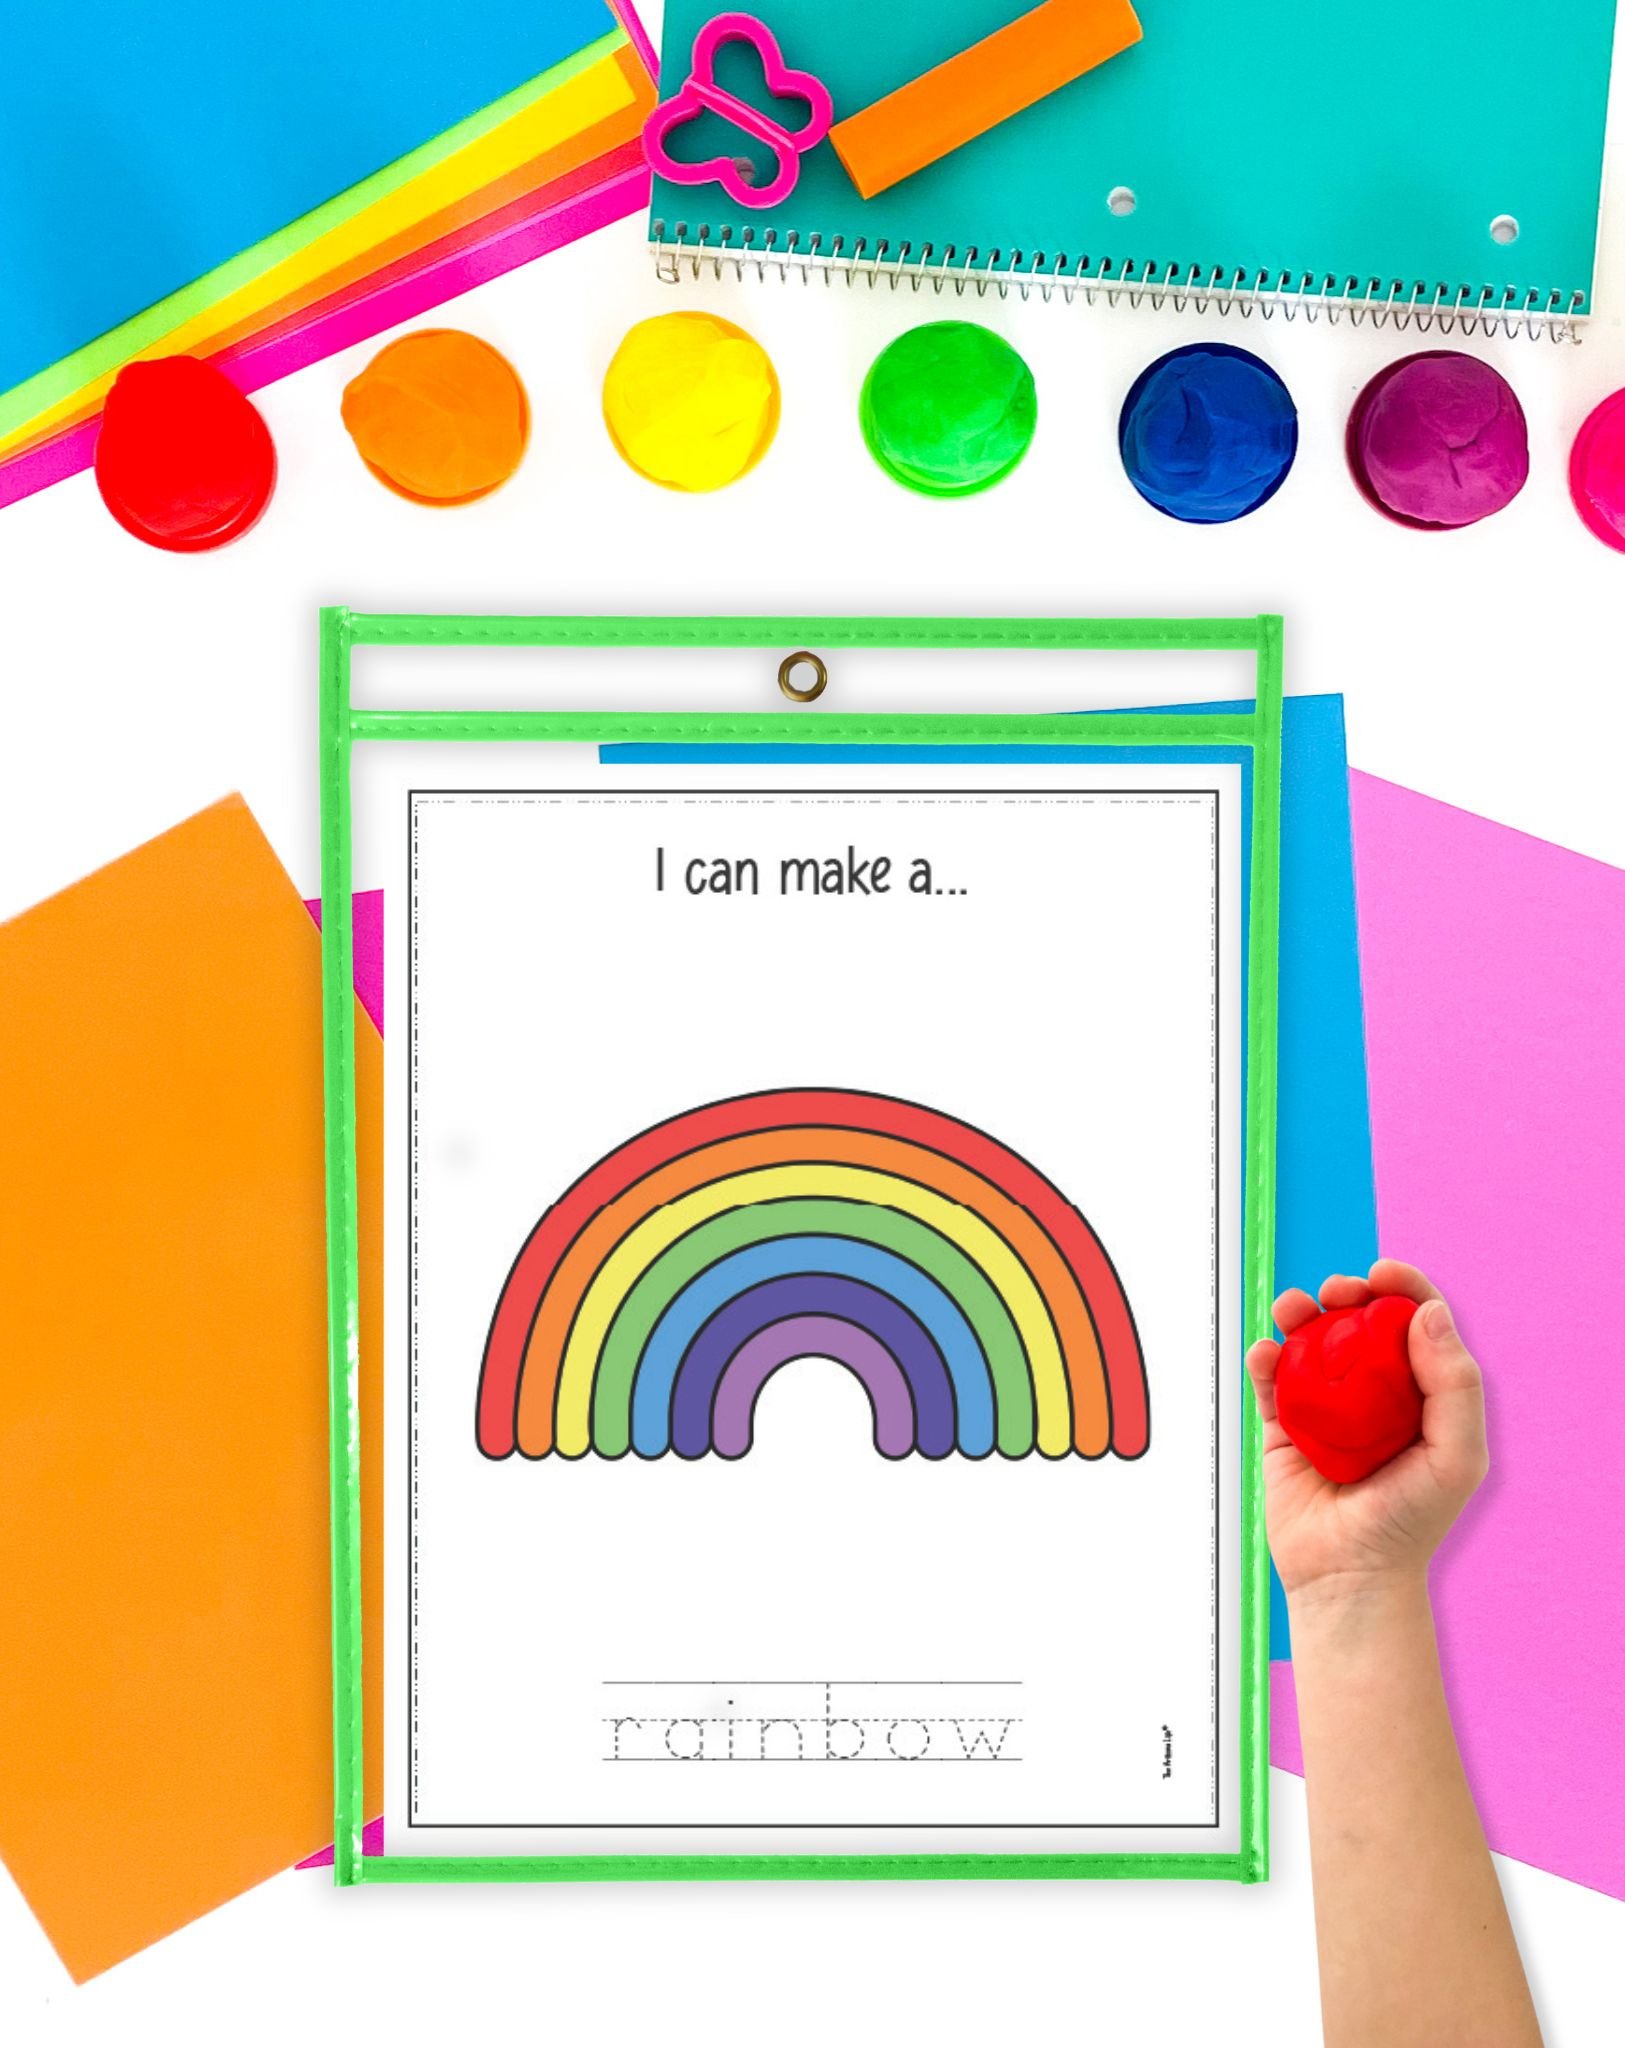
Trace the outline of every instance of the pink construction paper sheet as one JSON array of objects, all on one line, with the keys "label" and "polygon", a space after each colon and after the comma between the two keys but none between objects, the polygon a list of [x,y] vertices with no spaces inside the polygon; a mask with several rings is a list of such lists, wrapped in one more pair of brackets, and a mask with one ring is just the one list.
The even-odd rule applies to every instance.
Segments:
[{"label": "pink construction paper sheet", "polygon": [[[383,890],[355,892],[352,902],[353,979],[356,995],[381,1034],[384,1024],[383,935]],[[380,1817],[366,1823],[363,1832],[363,1855],[383,1855],[383,1821]],[[299,1869],[331,1866],[335,1858],[331,1844],[295,1865]],[[322,922],[322,905],[319,899],[305,899],[305,906],[319,929]]]},{"label": "pink construction paper sheet", "polygon": [[[356,892],[353,898],[352,942],[353,952],[353,979],[357,996],[380,1033],[384,1026],[383,936],[383,891]],[[306,899],[305,906],[319,929],[322,921],[322,907],[319,899]]]},{"label": "pink construction paper sheet", "polygon": [[[381,1856],[384,1852],[384,1822],[381,1816],[364,1824],[362,1840],[362,1854],[369,1856]],[[333,1866],[334,1860],[334,1850],[331,1844],[301,1861],[294,1867],[300,1870]]]},{"label": "pink construction paper sheet", "polygon": [[[1461,1748],[1493,1849],[1571,1880],[1625,1899],[1625,1775],[1618,1767],[1625,1682],[1625,1532],[1625,1327],[1618,1307],[1625,1240],[1625,873],[1358,772],[1351,779],[1380,1245],[1422,1266],[1450,1298],[1487,1375],[1492,1473],[1441,1552],[1432,1574],[1442,1657]],[[1272,1665],[1272,1762],[1302,1773],[1292,1669]]]}]

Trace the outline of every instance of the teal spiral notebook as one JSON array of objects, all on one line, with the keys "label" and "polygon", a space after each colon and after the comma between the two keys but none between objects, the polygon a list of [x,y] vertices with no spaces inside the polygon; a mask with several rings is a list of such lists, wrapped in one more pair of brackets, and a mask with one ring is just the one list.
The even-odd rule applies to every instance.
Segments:
[{"label": "teal spiral notebook", "polygon": [[[714,263],[763,277],[819,268],[859,279],[936,273],[1024,293],[1175,303],[1266,304],[1336,316],[1354,309],[1447,329],[1524,328],[1564,335],[1590,311],[1614,0],[1569,0],[1553,11],[1505,0],[1364,0],[1357,6],[1301,0],[1136,0],[1143,40],[871,201],[861,200],[827,140],[805,156],[794,192],[770,210],[737,206],[716,186],[654,182],[650,238],[665,276]],[[824,80],[840,121],[1007,24],[1022,11],[1018,1],[760,0],[787,62]],[[661,91],[668,98],[687,76],[694,35],[717,9],[714,0],[668,0]],[[762,66],[750,48],[730,43],[718,55],[718,83],[763,106]],[[720,117],[708,115],[668,137],[673,155],[695,161],[729,146]],[[749,138],[732,130],[735,153],[751,157]]]}]

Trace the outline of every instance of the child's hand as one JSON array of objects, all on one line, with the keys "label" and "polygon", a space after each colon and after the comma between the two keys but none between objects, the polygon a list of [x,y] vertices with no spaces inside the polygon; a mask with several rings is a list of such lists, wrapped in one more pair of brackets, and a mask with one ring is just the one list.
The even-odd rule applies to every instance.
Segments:
[{"label": "child's hand", "polygon": [[[1334,1275],[1321,1286],[1319,1308],[1357,1307],[1380,1295],[1404,1295],[1423,1304],[1409,1325],[1409,1363],[1423,1398],[1422,1439],[1353,1485],[1339,1485],[1322,1477],[1286,1436],[1277,1417],[1274,1382],[1281,1344],[1268,1340],[1253,1345],[1246,1358],[1262,1416],[1266,1517],[1271,1552],[1285,1591],[1348,1589],[1404,1577],[1423,1577],[1432,1552],[1488,1470],[1481,1370],[1464,1346],[1442,1299],[1420,1271],[1399,1261],[1384,1258],[1372,1266],[1368,1280]],[[1277,1326],[1288,1335],[1320,1311],[1304,1291],[1292,1288],[1273,1304]]]}]

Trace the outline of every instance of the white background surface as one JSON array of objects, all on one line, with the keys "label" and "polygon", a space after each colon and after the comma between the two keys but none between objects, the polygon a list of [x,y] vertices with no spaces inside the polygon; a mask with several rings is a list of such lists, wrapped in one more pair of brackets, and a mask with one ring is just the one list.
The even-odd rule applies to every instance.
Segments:
[{"label": "white background surface", "polygon": [[[1568,446],[1586,412],[1625,380],[1625,219],[1614,143],[1594,322],[1582,347],[1466,340],[1510,375],[1528,413],[1535,473],[1509,512],[1461,535],[1423,535],[1387,526],[1357,497],[1342,468],[1341,431],[1355,393],[1376,367],[1437,340],[1355,329],[759,286],[667,290],[654,283],[635,220],[479,290],[443,314],[507,351],[527,381],[536,425],[525,469],[484,504],[442,515],[392,499],[360,467],[338,421],[339,392],[377,344],[328,360],[260,395],[283,465],[277,497],[257,531],[215,557],[169,558],[143,549],[115,526],[82,476],[0,516],[0,915],[23,907],[234,788],[242,790],[302,889],[316,890],[315,611],[325,601],[379,610],[1285,612],[1290,687],[1345,691],[1354,764],[1594,855],[1625,863],[1625,702],[1619,656],[1625,565],[1579,527],[1563,485]],[[1274,1772],[1274,1881],[1267,1887],[560,1888],[334,1892],[322,1874],[287,1874],[76,1992],[9,1883],[0,1892],[0,2024],[17,2043],[502,2037],[609,2044],[876,2041],[893,2034],[954,2048],[996,2040],[1185,2041],[1295,2048],[1319,2038],[1302,1786]],[[667,497],[620,468],[596,416],[602,366],[632,319],[702,302],[726,311],[770,347],[785,385],[784,426],[769,458],[746,483],[706,501]],[[1184,529],[1143,506],[1120,475],[1113,430],[1123,391],[1151,357],[1201,333],[1255,347],[1284,374],[1301,408],[1302,452],[1290,483],[1262,513],[1226,529]],[[856,391],[873,352],[914,320],[958,313],[984,319],[1017,340],[1039,381],[1040,433],[1022,470],[981,500],[936,504],[902,494],[869,465],[855,430]],[[1501,1868],[1551,2042],[1579,2048],[1616,2041],[1624,1905],[1504,1862]],[[1047,682],[1016,708],[1060,708],[1070,697]],[[718,703],[777,706],[759,685],[743,685]]]}]

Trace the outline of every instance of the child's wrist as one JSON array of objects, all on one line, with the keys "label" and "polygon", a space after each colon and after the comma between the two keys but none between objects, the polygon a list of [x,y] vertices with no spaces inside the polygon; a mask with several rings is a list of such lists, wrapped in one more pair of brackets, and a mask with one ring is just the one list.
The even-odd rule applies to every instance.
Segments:
[{"label": "child's wrist", "polygon": [[1345,1679],[1369,1678],[1376,1667],[1390,1671],[1415,1654],[1427,1654],[1434,1642],[1434,1626],[1425,1566],[1329,1574],[1287,1593],[1294,1661],[1303,1676],[1341,1672]]},{"label": "child's wrist", "polygon": [[1328,1572],[1284,1587],[1289,1614],[1294,1630],[1324,1620],[1339,1623],[1358,1617],[1384,1618],[1410,1610],[1429,1608],[1428,1567],[1425,1560],[1420,1563]]}]

